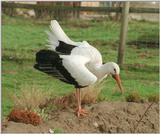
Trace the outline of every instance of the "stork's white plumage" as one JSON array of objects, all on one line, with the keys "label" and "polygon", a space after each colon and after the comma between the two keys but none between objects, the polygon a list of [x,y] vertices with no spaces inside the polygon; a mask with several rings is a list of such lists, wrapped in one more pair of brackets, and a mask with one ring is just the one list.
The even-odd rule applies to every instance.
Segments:
[{"label": "stork's white plumage", "polygon": [[120,71],[119,67],[116,63],[112,62],[109,62],[105,64],[102,64],[102,57],[99,51],[88,43],[87,41],[77,42],[72,41],[64,32],[56,20],[52,20],[51,23],[50,27],[51,31],[47,32],[48,36],[48,38],[49,46],[51,50],[40,50],[36,55],[36,59],[37,63],[35,66],[35,68],[48,74],[58,78],[59,79],[67,83],[72,84],[76,87],[77,91],[78,108],[77,112],[78,116],[86,114],[85,113],[85,111],[81,109],[80,88],[88,86],[102,80],[110,74],[111,74],[116,81],[122,92],[121,82],[120,79],[119,75]]}]

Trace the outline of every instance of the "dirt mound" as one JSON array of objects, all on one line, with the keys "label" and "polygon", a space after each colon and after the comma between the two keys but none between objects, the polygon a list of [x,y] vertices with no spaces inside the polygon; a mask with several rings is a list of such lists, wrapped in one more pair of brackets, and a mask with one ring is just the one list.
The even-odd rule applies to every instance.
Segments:
[{"label": "dirt mound", "polygon": [[129,132],[154,133],[159,132],[159,105],[157,104],[153,104],[139,124],[137,128],[135,129],[137,123],[149,105],[149,103],[145,103],[119,102],[103,102],[99,103],[84,107],[91,113],[86,117],[82,118],[77,118],[74,113],[74,109],[66,109],[59,111],[54,112],[52,115],[52,119],[46,122],[45,122],[38,126],[34,126],[29,124],[17,123],[13,122],[9,122],[3,127],[2,132],[12,132],[16,133],[21,132],[29,133],[34,132],[40,133],[49,132],[50,128],[52,130],[57,129],[57,128],[61,130],[61,132],[75,133],[77,132],[81,133],[85,132],[96,133],[100,132],[103,133],[114,133],[118,132],[119,133]]}]

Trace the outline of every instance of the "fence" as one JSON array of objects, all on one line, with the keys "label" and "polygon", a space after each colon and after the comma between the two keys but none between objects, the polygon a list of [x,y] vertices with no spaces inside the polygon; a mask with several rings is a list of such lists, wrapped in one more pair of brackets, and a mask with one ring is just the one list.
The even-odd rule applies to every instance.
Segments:
[{"label": "fence", "polygon": [[[71,6],[55,6],[51,4],[30,4],[14,3],[2,2],[2,9],[7,8],[11,10],[10,14],[13,15],[13,10],[17,8],[28,9],[33,9],[36,13],[36,17],[42,17],[47,15],[52,16],[54,15],[56,19],[59,16],[60,19],[67,17],[67,14],[72,14],[73,17],[79,17],[79,13],[82,12],[90,12],[107,13],[121,13],[122,11],[122,7],[91,7]],[[157,8],[135,8],[131,7],[130,6],[129,13],[159,13],[159,9]],[[47,10],[47,14],[45,13]]]},{"label": "fence", "polygon": [[[2,8],[17,8],[34,9],[45,9],[55,11],[59,10],[64,11],[88,11],[105,12],[120,12],[122,11],[122,7],[106,7],[108,8],[104,7],[79,7],[65,6],[61,7],[63,6],[54,6],[54,7],[50,5],[43,5],[29,4],[13,3],[2,2]],[[130,13],[159,13],[159,9],[155,8],[132,8],[132,6],[129,10]]]}]

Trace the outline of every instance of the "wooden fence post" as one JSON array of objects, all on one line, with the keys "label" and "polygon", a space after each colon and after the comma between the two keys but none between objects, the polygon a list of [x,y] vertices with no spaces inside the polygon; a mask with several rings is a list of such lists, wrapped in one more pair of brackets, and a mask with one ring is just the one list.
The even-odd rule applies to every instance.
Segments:
[{"label": "wooden fence post", "polygon": [[118,63],[120,66],[121,67],[122,67],[124,60],[124,55],[126,40],[127,34],[128,24],[128,20],[129,6],[129,1],[128,3],[127,1],[123,3],[122,16],[121,25],[120,38],[120,42],[118,50]]}]

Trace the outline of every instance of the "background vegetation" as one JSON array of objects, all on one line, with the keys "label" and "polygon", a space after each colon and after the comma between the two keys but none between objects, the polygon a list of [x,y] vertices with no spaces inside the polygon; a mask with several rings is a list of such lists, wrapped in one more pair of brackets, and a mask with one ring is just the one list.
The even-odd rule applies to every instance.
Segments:
[{"label": "background vegetation", "polygon": [[[18,95],[25,85],[25,89],[27,88],[29,93],[33,86],[38,88],[41,91],[45,91],[50,92],[51,95],[56,96],[60,96],[68,94],[75,91],[74,90],[73,86],[63,83],[58,80],[53,78],[34,69],[33,66],[35,63],[35,53],[39,50],[45,48],[47,36],[44,31],[49,30],[49,22],[44,23],[38,20],[26,19],[19,17],[9,17],[5,15],[2,15],[2,104],[3,116],[5,116],[9,113],[13,106],[12,96],[17,94]],[[103,88],[99,96],[108,101],[125,101],[125,97],[129,94],[133,92],[138,92],[139,95],[146,99],[147,99],[149,95],[155,95],[159,94],[159,80],[158,76],[159,70],[159,50],[153,46],[151,47],[146,47],[147,42],[153,40],[152,42],[157,42],[159,35],[159,27],[158,23],[141,21],[129,21],[128,35],[128,39],[126,47],[125,60],[125,64],[121,71],[121,75],[123,86],[125,89],[125,94],[120,96],[120,94],[114,80],[109,76],[104,82]],[[112,61],[117,62],[117,53],[120,29],[120,23],[115,21],[101,20],[92,20],[88,21],[84,20],[73,20],[67,21],[60,21],[60,23],[67,35],[73,40],[78,41],[86,40],[92,45],[98,49],[102,54],[104,62]],[[143,44],[139,41],[142,41],[143,39]],[[144,44],[145,40],[146,44]]]}]

